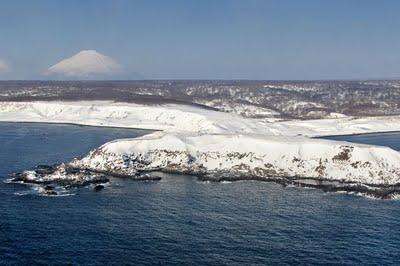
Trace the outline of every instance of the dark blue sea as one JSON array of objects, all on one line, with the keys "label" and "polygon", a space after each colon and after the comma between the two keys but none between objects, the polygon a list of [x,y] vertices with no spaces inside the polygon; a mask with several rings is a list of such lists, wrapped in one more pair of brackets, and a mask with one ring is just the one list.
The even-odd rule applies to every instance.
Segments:
[{"label": "dark blue sea", "polygon": [[[160,182],[148,181],[137,182],[125,179],[115,179],[110,186],[98,193],[89,188],[78,189],[70,196],[48,197],[26,192],[31,189],[27,186],[0,182],[0,265],[16,264],[21,265],[82,265],[248,265],[319,264],[398,265],[400,258],[400,200],[376,200],[348,194],[325,193],[320,190],[289,187],[285,188],[277,184],[252,181],[245,181],[230,183],[204,183],[191,176],[165,175]],[[146,134],[147,131],[65,125],[0,123],[0,181],[6,180],[9,174],[33,167],[38,164],[47,164],[70,160],[109,140]],[[400,133],[334,137],[336,139],[385,145],[400,150]]]}]

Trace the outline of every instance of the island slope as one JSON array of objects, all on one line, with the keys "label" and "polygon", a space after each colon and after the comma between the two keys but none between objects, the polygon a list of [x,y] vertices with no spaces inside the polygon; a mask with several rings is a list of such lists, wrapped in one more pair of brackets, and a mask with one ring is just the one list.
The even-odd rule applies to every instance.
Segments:
[{"label": "island slope", "polygon": [[384,147],[308,138],[313,136],[400,130],[400,116],[357,118],[344,117],[334,119],[277,121],[272,120],[245,118],[232,114],[189,106],[173,105],[144,105],[125,103],[97,102],[9,102],[0,104],[0,121],[74,123],[92,125],[147,128],[162,130],[140,138],[119,140],[108,143],[92,151],[84,158],[75,160],[65,165],[24,172],[21,181],[26,182],[48,183],[53,180],[84,184],[104,180],[103,175],[130,177],[142,180],[143,172],[160,171],[198,175],[202,179],[215,181],[228,180],[255,179],[289,184],[319,187],[328,187],[332,190],[358,191],[388,197],[397,193],[400,180],[400,153]]}]

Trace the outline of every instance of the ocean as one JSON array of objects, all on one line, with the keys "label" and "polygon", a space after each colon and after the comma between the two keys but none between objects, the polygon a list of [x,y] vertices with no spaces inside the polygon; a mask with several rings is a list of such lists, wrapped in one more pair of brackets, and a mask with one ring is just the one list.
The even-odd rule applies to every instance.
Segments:
[{"label": "ocean", "polygon": [[[69,196],[50,197],[38,195],[29,186],[5,183],[10,174],[42,164],[50,164],[68,160],[83,155],[93,148],[113,139],[139,136],[150,132],[143,130],[92,127],[69,125],[23,123],[0,123],[0,265],[17,264],[29,264],[62,265],[67,264],[104,265],[213,265],[330,264],[397,264],[399,260],[400,230],[400,200],[377,200],[355,195],[335,193],[326,193],[320,190],[281,186],[277,184],[257,181],[242,181],[230,183],[215,183],[201,182],[192,176],[164,174],[161,181],[134,181],[127,179],[115,179],[104,190],[97,192],[90,188],[75,189]],[[400,151],[400,133],[384,133],[363,135],[328,137],[334,139],[389,146]]]}]

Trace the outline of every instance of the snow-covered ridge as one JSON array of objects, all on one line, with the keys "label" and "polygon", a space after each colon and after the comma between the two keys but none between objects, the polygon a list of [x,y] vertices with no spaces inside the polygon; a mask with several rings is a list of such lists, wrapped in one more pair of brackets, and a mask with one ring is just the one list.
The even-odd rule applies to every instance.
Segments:
[{"label": "snow-covered ridge", "polygon": [[19,122],[33,122],[70,123],[86,125],[151,129],[158,130],[212,133],[250,133],[255,134],[293,136],[299,135],[308,136],[318,136],[396,131],[400,131],[400,116],[372,117],[361,118],[347,117],[330,119],[308,120],[298,120],[280,121],[276,119],[266,119],[244,118],[236,114],[215,111],[192,106],[171,104],[159,105],[148,105],[129,103],[119,103],[108,101],[49,102],[0,102],[0,121]]},{"label": "snow-covered ridge", "polygon": [[207,175],[211,179],[217,179],[223,176],[227,176],[239,178],[254,177],[263,179],[285,177],[308,178],[379,185],[391,185],[400,183],[400,153],[389,148],[299,137],[267,137],[260,135],[175,133],[157,132],[138,138],[112,141],[91,152],[83,159],[72,162],[72,166],[112,172],[120,172],[124,174],[134,174],[136,170],[149,170],[170,171],[193,174]]},{"label": "snow-covered ridge", "polygon": [[150,106],[124,103],[104,102],[2,102],[0,105],[0,121],[36,122],[71,123],[96,126],[106,126],[163,130],[206,131],[217,132],[222,131],[218,127],[212,120],[208,119],[200,112],[194,112],[192,108],[183,106],[176,108],[173,106]]}]

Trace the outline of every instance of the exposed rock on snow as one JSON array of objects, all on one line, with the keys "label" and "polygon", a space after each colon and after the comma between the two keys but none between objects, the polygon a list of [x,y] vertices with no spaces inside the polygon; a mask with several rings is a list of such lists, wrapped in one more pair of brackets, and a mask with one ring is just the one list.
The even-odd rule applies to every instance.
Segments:
[{"label": "exposed rock on snow", "polygon": [[[374,116],[400,115],[400,80],[350,81],[271,81],[229,80],[152,80],[120,81],[1,81],[0,83],[0,100],[5,101],[74,100],[115,100],[121,102],[130,102],[151,104],[168,103],[184,103],[188,105],[204,105],[222,111],[231,112],[249,117],[265,118],[270,117],[285,119],[318,119],[329,118],[331,113],[360,117]],[[144,79],[139,75],[127,72],[113,77],[126,79],[137,78]]]},{"label": "exposed rock on snow", "polygon": [[177,133],[157,132],[138,138],[112,141],[91,152],[83,159],[74,161],[70,164],[75,167],[122,173],[127,175],[134,174],[136,170],[154,170],[206,175],[211,179],[218,179],[227,177],[238,178],[253,177],[266,179],[283,177],[310,178],[377,185],[392,185],[400,182],[400,153],[386,147],[374,146],[299,137],[267,137],[258,135]]},{"label": "exposed rock on snow", "polygon": [[270,118],[279,117],[279,113],[273,110],[264,107],[243,103],[237,103],[233,101],[227,101],[229,100],[222,101],[223,100],[219,99],[208,101],[202,100],[198,100],[194,102],[202,105],[214,108],[220,111],[236,114],[240,115],[247,118]]}]

